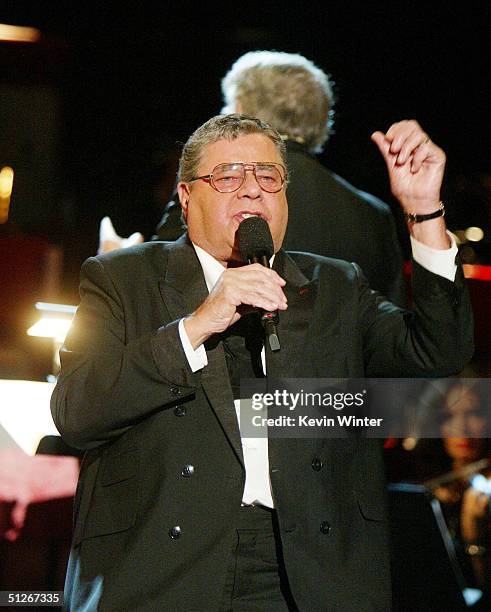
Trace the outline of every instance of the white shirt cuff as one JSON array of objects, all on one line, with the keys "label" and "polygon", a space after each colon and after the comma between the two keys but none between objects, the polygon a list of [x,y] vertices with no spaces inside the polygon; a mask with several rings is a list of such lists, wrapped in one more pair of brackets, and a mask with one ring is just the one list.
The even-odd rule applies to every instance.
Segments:
[{"label": "white shirt cuff", "polygon": [[452,233],[447,230],[447,234],[451,241],[451,248],[442,250],[432,248],[418,241],[411,236],[410,237],[413,259],[424,268],[433,273],[441,276],[453,282],[455,278],[457,267],[455,263],[455,259],[458,252],[458,248],[454,237]]},{"label": "white shirt cuff", "polygon": [[208,365],[207,355],[203,344],[199,346],[196,350],[193,349],[184,326],[184,319],[179,320],[178,330],[183,349],[192,372],[195,372]]}]

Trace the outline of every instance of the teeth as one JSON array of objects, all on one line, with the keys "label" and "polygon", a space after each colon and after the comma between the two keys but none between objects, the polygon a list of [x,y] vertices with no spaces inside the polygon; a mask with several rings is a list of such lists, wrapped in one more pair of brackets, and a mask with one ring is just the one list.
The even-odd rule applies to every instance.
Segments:
[{"label": "teeth", "polygon": [[243,213],[243,215],[242,215],[244,219],[245,219],[253,217],[257,217],[259,215],[248,213]]}]

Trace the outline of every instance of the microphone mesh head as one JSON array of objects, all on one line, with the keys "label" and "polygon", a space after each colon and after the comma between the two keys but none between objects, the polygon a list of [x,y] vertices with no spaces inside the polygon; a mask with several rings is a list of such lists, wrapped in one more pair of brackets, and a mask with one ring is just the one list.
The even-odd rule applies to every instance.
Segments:
[{"label": "microphone mesh head", "polygon": [[243,259],[247,261],[251,260],[255,256],[260,256],[265,255],[269,260],[274,252],[274,248],[272,236],[267,222],[262,217],[249,217],[241,222],[237,231],[239,250]]}]

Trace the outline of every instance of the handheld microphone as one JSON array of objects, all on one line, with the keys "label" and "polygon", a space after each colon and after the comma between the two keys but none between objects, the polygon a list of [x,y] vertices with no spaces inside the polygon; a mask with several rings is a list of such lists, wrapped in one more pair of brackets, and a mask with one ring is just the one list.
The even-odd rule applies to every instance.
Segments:
[{"label": "handheld microphone", "polygon": [[[274,252],[274,248],[272,236],[267,222],[262,218],[253,216],[243,220],[240,224],[237,231],[239,250],[243,259],[251,263],[258,263],[270,269],[269,260]],[[277,351],[281,348],[277,329],[279,318],[278,310],[272,312],[262,311],[261,320],[269,346],[272,351]]]}]

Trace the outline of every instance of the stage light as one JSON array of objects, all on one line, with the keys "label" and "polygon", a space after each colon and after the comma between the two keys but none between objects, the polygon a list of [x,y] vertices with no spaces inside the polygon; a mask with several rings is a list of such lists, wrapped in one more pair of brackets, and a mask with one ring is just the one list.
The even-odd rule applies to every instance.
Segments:
[{"label": "stage light", "polygon": [[63,341],[67,334],[71,324],[71,320],[56,318],[48,317],[50,318],[42,318],[27,330],[28,335],[32,336],[53,338],[59,341]]},{"label": "stage light", "polygon": [[0,40],[16,42],[28,42],[33,43],[38,41],[41,35],[40,31],[31,27],[17,26],[6,24],[0,24]]},{"label": "stage light", "polygon": [[34,307],[42,313],[41,319],[38,321],[27,330],[27,334],[33,336],[46,337],[50,337],[59,342],[63,342],[70,327],[73,316],[76,310],[76,306],[41,302],[37,302]]},{"label": "stage light", "polygon": [[0,224],[6,223],[8,219],[11,195],[13,186],[14,172],[12,168],[8,166],[5,166],[0,169]]},{"label": "stage light", "polygon": [[11,196],[13,184],[14,172],[12,168],[8,166],[4,166],[0,171],[0,198],[8,198]]},{"label": "stage light", "polygon": [[403,440],[402,444],[403,448],[407,451],[413,451],[416,446],[418,441],[417,438],[412,437],[408,437]]},{"label": "stage light", "polygon": [[27,330],[27,334],[31,336],[45,337],[53,339],[53,370],[52,375],[47,378],[51,381],[54,380],[59,372],[60,367],[59,352],[71,325],[73,316],[76,311],[76,306],[70,305],[40,302],[36,302],[35,308],[42,313],[41,318]]}]

